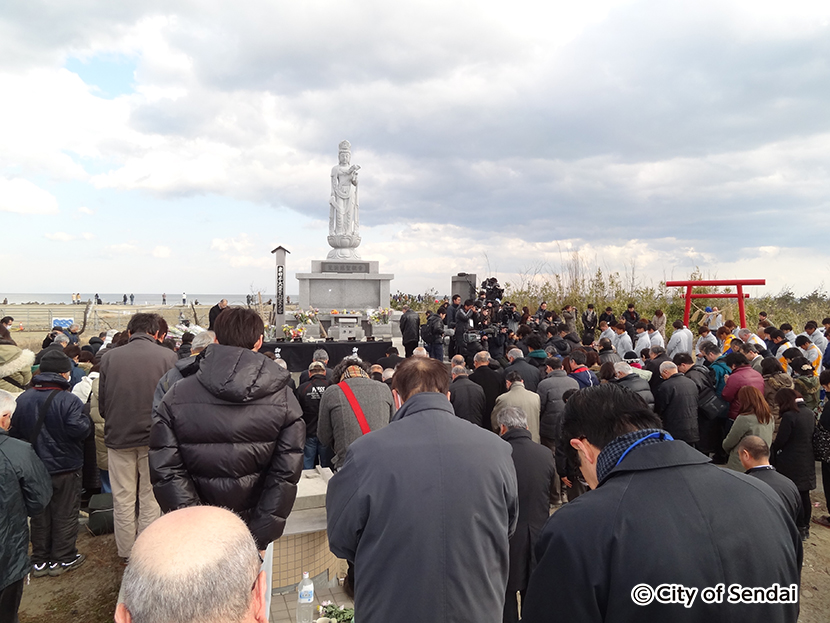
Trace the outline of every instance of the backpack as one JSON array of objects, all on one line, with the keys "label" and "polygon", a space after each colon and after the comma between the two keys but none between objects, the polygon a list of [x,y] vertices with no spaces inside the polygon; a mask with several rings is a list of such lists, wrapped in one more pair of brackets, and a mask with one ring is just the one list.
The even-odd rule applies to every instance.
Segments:
[{"label": "backpack", "polygon": [[422,340],[426,343],[432,343],[432,332],[428,323],[426,323],[420,327],[420,336]]},{"label": "backpack", "polygon": [[98,536],[115,532],[114,531],[113,500],[111,493],[102,493],[91,496],[89,503],[89,517],[87,525],[88,531],[94,536]]}]

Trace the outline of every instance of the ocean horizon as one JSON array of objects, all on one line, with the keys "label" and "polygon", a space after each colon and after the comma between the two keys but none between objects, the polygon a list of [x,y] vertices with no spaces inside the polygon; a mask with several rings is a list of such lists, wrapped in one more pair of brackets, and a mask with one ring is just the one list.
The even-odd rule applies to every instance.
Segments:
[{"label": "ocean horizon", "polygon": [[[72,292],[68,293],[0,293],[0,304],[72,304]],[[197,302],[201,305],[214,305],[224,298],[228,299],[230,305],[246,305],[246,294],[221,294],[187,293],[187,305]],[[162,293],[134,293],[134,305],[162,305]],[[128,298],[128,306],[130,292],[123,293],[98,293],[104,304],[122,304],[124,293]],[[173,306],[182,304],[182,293],[167,293],[167,305]],[[81,301],[93,300],[96,293],[87,293],[81,292]],[[299,300],[299,294],[289,294],[288,296],[295,302]],[[263,294],[263,303],[274,296],[273,294]]]}]

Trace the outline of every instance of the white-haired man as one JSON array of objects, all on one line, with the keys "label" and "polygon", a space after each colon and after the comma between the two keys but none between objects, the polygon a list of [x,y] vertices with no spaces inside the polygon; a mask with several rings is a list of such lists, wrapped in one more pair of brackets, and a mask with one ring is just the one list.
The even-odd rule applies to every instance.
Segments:
[{"label": "white-haired man", "polygon": [[210,506],[197,506],[170,512],[154,522],[139,535],[133,547],[131,557],[122,581],[123,601],[116,606],[115,623],[130,623],[136,621],[175,623],[194,623],[198,621],[232,621],[242,623],[261,623],[268,620],[266,593],[269,589],[264,572],[260,571],[260,562],[256,544],[245,523],[234,514],[224,509]]}]

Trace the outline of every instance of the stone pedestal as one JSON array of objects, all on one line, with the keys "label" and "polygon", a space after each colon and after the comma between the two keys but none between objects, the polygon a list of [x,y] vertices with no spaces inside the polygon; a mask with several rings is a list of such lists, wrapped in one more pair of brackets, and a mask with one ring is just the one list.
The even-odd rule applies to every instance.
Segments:
[{"label": "stone pedestal", "polygon": [[392,336],[392,323],[387,324],[371,323],[371,336],[372,336],[378,339],[387,340],[391,340]]},{"label": "stone pedestal", "polygon": [[328,332],[329,336],[336,340],[342,341],[346,341],[351,338],[355,338],[357,340],[361,340],[365,337],[365,333],[362,327],[363,314],[333,314],[328,317],[331,322]]},{"label": "stone pedestal", "polygon": [[318,308],[323,313],[335,309],[341,311],[362,311],[390,306],[390,282],[394,278],[393,274],[379,273],[378,261],[347,260],[313,260],[310,273],[300,273],[296,275],[299,282],[299,304],[302,309],[313,307]]}]

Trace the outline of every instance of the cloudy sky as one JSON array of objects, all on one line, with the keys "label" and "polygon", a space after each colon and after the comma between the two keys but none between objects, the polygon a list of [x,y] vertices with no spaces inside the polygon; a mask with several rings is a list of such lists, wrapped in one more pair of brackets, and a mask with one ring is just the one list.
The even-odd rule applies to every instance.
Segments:
[{"label": "cloudy sky", "polygon": [[327,254],[329,175],[341,140],[348,139],[361,170],[361,254],[395,275],[392,290],[448,292],[451,274],[462,271],[514,281],[519,273],[556,270],[576,252],[590,267],[630,272],[645,282],[686,277],[696,265],[713,277],[767,278],[769,293],[787,286],[802,294],[828,283],[830,189],[830,2],[752,0],[535,2],[376,0],[283,2],[10,0],[0,14],[0,190],[2,289],[11,292],[239,292],[273,287],[273,247],[289,248],[289,293],[298,291],[293,276]]}]

